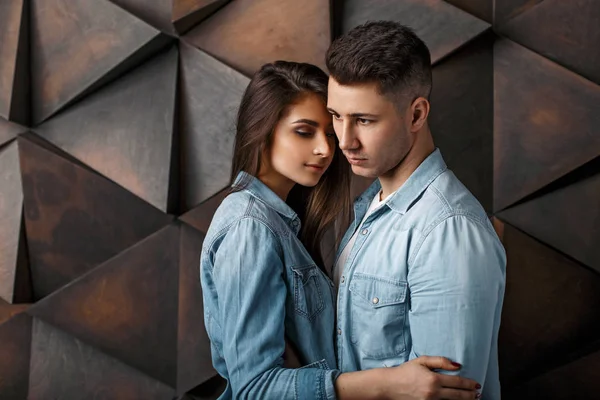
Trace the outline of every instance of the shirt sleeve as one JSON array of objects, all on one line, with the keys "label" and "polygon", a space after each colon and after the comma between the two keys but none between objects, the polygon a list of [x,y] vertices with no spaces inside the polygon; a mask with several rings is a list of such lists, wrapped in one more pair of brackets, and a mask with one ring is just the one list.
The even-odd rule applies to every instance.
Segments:
[{"label": "shirt sleeve", "polygon": [[437,225],[423,240],[409,268],[408,280],[411,296],[409,319],[412,344],[411,359],[422,355],[443,356],[463,365],[460,371],[454,373],[473,379],[483,385],[488,368],[490,355],[495,346],[505,283],[505,252],[494,231],[483,222],[464,215],[456,215],[448,218]]},{"label": "shirt sleeve", "polygon": [[234,398],[294,399],[335,399],[334,379],[339,375],[339,371],[314,368],[288,369],[282,368],[285,345],[284,329],[286,297],[288,293],[285,280],[280,243],[270,228],[261,221],[245,218],[231,226],[214,254],[213,280],[218,297],[219,315],[215,316],[221,327],[224,357]]}]

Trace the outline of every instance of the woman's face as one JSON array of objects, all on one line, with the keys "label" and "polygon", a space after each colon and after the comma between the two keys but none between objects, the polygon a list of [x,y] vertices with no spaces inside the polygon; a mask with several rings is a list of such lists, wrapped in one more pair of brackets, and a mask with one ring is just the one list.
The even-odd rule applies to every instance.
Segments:
[{"label": "woman's face", "polygon": [[290,189],[295,183],[310,187],[315,186],[331,163],[335,151],[336,141],[331,116],[328,112],[322,98],[315,94],[304,94],[294,103],[288,107],[286,112],[275,127],[270,148],[266,152],[260,176],[279,186],[288,184]]}]

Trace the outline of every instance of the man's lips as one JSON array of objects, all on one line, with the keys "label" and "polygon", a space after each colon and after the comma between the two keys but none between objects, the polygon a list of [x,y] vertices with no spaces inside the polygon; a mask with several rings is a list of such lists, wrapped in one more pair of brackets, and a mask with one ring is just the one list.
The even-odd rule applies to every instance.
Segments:
[{"label": "man's lips", "polygon": [[359,165],[364,163],[368,160],[366,158],[360,157],[356,157],[346,156],[349,163],[353,165]]}]

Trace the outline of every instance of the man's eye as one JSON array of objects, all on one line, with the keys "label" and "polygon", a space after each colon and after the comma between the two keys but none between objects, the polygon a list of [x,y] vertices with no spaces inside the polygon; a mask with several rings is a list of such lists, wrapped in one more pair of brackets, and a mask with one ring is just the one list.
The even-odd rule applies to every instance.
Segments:
[{"label": "man's eye", "polygon": [[359,123],[359,124],[363,125],[367,125],[371,123],[372,121],[372,120],[361,118],[357,118],[357,120]]}]

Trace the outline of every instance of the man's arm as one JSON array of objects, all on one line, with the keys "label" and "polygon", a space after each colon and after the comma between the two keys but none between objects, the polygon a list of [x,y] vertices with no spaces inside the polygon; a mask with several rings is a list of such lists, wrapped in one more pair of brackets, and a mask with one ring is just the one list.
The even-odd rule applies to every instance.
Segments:
[{"label": "man's arm", "polygon": [[454,372],[484,384],[495,333],[498,304],[502,301],[505,279],[505,253],[495,233],[482,221],[470,216],[458,215],[443,220],[424,237],[421,244],[409,261],[409,271],[408,278],[411,295],[409,318],[412,341],[411,358],[432,354],[447,357],[463,365],[459,372]]}]

